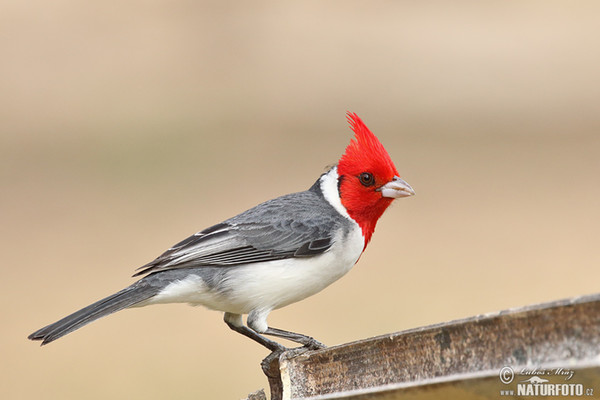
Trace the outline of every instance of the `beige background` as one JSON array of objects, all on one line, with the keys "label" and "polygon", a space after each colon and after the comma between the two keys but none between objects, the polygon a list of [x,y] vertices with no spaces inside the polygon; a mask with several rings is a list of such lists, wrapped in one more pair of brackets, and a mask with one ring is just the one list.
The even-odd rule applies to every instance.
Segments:
[{"label": "beige background", "polygon": [[600,3],[594,1],[388,2],[315,2],[94,1],[3,1],[0,11],[0,91],[2,210],[0,397],[4,399],[211,398],[236,399],[267,384],[258,366],[267,351],[225,327],[219,313],[178,304],[125,311],[99,321],[42,349],[25,339],[30,332],[131,283],[133,270],[186,236],[270,198],[309,187],[327,165],[335,163],[351,137],[344,115],[346,109],[357,112],[384,143],[404,178],[418,191],[414,198],[398,200],[384,216],[365,255],[351,273],[319,295],[273,313],[268,321],[274,326],[308,333],[330,345],[506,308],[596,292],[600,289],[599,253],[600,187]]}]

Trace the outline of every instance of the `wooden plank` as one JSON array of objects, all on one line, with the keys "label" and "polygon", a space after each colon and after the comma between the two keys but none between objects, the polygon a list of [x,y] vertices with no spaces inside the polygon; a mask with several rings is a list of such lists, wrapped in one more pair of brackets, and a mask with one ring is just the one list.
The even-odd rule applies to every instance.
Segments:
[{"label": "wooden plank", "polygon": [[[550,398],[567,398],[580,397],[590,399],[600,398],[600,366],[594,367],[579,367],[571,370],[575,373],[570,381],[565,381],[564,377],[557,375],[548,379],[549,383],[543,384],[535,384],[518,381],[505,385],[501,382],[497,370],[491,373],[475,374],[469,374],[437,378],[416,383],[400,384],[392,384],[378,387],[348,391],[310,397],[305,399],[316,400],[421,400],[453,399],[470,400],[524,398],[519,396],[518,385],[525,387],[521,392],[526,393],[527,386],[538,386],[539,396],[529,394],[523,396],[534,398],[538,397],[549,398],[543,392],[544,385],[562,386],[566,384],[570,386],[581,386],[581,395],[570,395],[550,396]],[[572,389],[575,394],[575,388],[567,387],[567,392]]]},{"label": "wooden plank", "polygon": [[[498,375],[503,367],[511,367],[518,374],[522,368],[560,368],[569,369],[581,374],[597,374],[600,363],[600,295],[587,296],[503,311],[372,338],[321,350],[298,354],[293,351],[265,360],[263,368],[269,379],[272,399],[333,398],[380,399],[396,397],[367,397],[398,391],[430,390],[454,390],[459,382],[470,382],[474,385],[492,385],[496,398],[503,385]],[[447,397],[440,391],[438,397]],[[588,381],[588,385],[600,383]]]}]

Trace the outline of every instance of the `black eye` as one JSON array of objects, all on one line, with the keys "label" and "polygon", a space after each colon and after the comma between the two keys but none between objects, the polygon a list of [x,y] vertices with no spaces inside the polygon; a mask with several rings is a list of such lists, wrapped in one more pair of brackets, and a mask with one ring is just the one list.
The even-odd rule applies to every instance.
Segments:
[{"label": "black eye", "polygon": [[374,178],[372,174],[367,172],[364,172],[359,175],[359,179],[362,185],[364,185],[366,187],[371,186],[375,184],[375,182]]}]

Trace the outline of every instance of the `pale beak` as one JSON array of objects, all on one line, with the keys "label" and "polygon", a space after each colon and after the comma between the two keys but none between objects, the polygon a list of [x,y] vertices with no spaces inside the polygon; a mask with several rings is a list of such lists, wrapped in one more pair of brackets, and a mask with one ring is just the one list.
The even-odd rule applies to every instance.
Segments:
[{"label": "pale beak", "polygon": [[395,176],[392,180],[379,188],[377,190],[381,192],[383,197],[394,198],[398,198],[411,196],[415,194],[415,192],[409,184],[399,177]]}]

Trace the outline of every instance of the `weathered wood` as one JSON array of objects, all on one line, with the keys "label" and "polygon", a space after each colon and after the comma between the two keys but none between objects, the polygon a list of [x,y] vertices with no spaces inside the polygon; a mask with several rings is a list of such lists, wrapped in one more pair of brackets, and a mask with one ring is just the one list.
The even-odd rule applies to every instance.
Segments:
[{"label": "weathered wood", "polygon": [[[518,373],[523,368],[563,368],[573,370],[582,376],[600,376],[600,295],[594,295],[514,309],[377,337],[325,349],[298,354],[292,351],[265,361],[273,399],[329,398],[366,399],[393,399],[399,392],[418,394],[417,388],[427,389],[425,393],[445,388],[454,390],[471,385],[478,393],[482,393],[481,384],[497,397],[500,390],[507,389],[499,380],[500,369],[508,366]],[[600,396],[600,382],[585,382],[585,385],[594,385]],[[438,397],[449,397],[440,392]]]},{"label": "weathered wood", "polygon": [[265,389],[261,389],[248,395],[247,399],[245,400],[267,400],[264,390]]},{"label": "weathered wood", "polygon": [[[370,388],[310,397],[310,400],[339,400],[343,399],[350,400],[422,400],[455,399],[468,400],[529,398],[548,398],[544,395],[530,395],[519,396],[516,386],[516,382],[511,385],[504,385],[500,382],[497,370],[492,374],[470,374],[454,376],[447,378],[437,378],[418,383],[394,384],[380,387]],[[588,399],[600,398],[600,367],[583,367],[574,369],[575,376],[572,380],[576,381],[575,385],[581,385],[583,388],[581,396],[562,395],[558,396],[550,396],[551,399],[580,397]],[[572,384],[559,377],[550,380],[562,386],[562,383]]]}]

